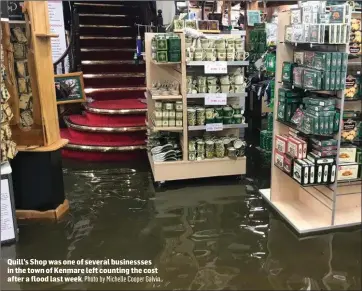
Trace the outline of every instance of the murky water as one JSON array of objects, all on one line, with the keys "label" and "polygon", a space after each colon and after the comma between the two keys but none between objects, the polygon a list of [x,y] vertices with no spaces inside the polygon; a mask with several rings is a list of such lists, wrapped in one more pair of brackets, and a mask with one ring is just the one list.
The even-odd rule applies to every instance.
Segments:
[{"label": "murky water", "polygon": [[298,239],[282,221],[267,208],[258,194],[248,194],[242,182],[234,178],[211,179],[169,183],[160,190],[154,189],[149,169],[132,167],[103,169],[87,165],[77,169],[70,165],[64,171],[66,195],[70,202],[71,212],[59,223],[28,223],[20,225],[20,241],[16,246],[2,248],[3,256],[14,258],[60,259],[134,259],[151,260],[163,282],[123,283],[93,283],[5,284],[5,275],[1,279],[3,289],[54,290],[261,290],[361,290],[361,231],[340,232]]}]

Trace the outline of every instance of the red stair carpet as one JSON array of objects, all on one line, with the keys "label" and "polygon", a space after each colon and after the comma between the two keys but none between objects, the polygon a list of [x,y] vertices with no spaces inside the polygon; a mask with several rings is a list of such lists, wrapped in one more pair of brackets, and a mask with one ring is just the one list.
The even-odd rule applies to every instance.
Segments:
[{"label": "red stair carpet", "polygon": [[143,101],[145,88],[145,67],[143,63],[135,64],[133,57],[135,50],[135,41],[137,33],[134,23],[139,23],[140,17],[140,10],[134,1],[112,1],[86,2],[80,1],[74,3],[79,14],[80,31],[81,63],[84,79],[86,96],[96,101],[85,104],[85,110],[82,115],[71,115],[64,118],[68,128],[60,130],[63,138],[69,139],[69,143],[62,151],[63,157],[88,161],[123,161],[145,156],[145,147],[146,133],[145,118],[147,107]]}]

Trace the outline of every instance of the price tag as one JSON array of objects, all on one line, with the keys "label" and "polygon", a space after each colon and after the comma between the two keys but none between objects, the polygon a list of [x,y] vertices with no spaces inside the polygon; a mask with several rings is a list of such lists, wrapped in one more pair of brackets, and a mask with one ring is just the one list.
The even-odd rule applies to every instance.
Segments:
[{"label": "price tag", "polygon": [[227,62],[223,61],[218,61],[214,62],[205,62],[204,66],[204,70],[205,74],[227,74]]},{"label": "price tag", "polygon": [[205,105],[226,105],[227,103],[227,94],[225,93],[212,93],[205,96]]},{"label": "price tag", "polygon": [[209,123],[211,124],[206,124],[206,131],[222,131],[223,129],[223,123]]}]

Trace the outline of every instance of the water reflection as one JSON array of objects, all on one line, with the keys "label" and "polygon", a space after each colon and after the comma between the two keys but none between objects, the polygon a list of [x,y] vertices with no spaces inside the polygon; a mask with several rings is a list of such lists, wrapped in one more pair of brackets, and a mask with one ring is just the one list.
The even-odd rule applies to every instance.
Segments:
[{"label": "water reflection", "polygon": [[104,284],[94,283],[71,284],[65,283],[39,285],[20,284],[20,289],[79,290],[267,290],[361,290],[361,231],[322,235],[300,240],[278,218],[269,213],[258,194],[247,194],[241,182],[234,179],[216,179],[177,183],[166,186],[166,190],[161,192],[154,191],[151,174],[148,169],[136,169],[131,167],[121,169],[65,170],[64,175],[66,192],[71,206],[71,213],[58,224],[42,223],[20,224],[20,241],[16,248],[16,258],[63,259],[101,259],[105,258],[150,259],[158,269],[162,282]]}]

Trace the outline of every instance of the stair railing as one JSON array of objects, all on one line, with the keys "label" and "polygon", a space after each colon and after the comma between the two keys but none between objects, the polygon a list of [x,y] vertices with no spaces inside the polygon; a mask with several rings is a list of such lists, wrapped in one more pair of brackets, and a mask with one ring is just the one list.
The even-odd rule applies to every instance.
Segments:
[{"label": "stair railing", "polygon": [[68,1],[70,9],[70,25],[69,42],[67,47],[63,54],[53,63],[54,73],[57,74],[59,64],[61,67],[61,73],[64,74],[66,73],[66,61],[68,56],[69,66],[69,72],[81,71],[80,47],[79,19],[79,15],[76,6],[72,5],[70,1]]}]

